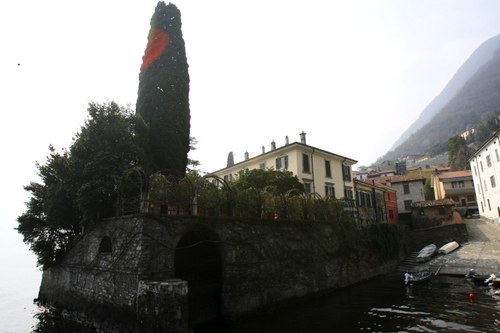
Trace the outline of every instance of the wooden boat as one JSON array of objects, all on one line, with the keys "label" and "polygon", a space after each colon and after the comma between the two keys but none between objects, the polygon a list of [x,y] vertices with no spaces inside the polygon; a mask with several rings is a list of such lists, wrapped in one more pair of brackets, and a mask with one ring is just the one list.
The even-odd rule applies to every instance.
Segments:
[{"label": "wooden boat", "polygon": [[447,254],[455,250],[459,247],[459,243],[455,241],[453,241],[443,245],[440,249],[439,247],[438,253]]},{"label": "wooden boat", "polygon": [[429,269],[422,271],[410,272],[406,272],[405,275],[405,284],[408,285],[412,285],[422,283],[428,281],[432,275],[430,269]]},{"label": "wooden boat", "polygon": [[425,262],[429,260],[436,254],[437,250],[437,246],[434,244],[430,244],[421,249],[416,258],[416,261],[420,263]]},{"label": "wooden boat", "polygon": [[490,283],[495,286],[500,286],[500,279],[497,278],[495,274],[477,274],[474,269],[471,269],[465,276],[465,278],[474,283],[475,285],[480,286],[488,286]]}]

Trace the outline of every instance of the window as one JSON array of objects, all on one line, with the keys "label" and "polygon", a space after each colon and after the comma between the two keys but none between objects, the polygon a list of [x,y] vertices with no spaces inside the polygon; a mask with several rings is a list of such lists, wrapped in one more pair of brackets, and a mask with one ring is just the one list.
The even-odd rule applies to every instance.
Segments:
[{"label": "window", "polygon": [[403,190],[404,194],[409,194],[410,192],[409,184],[405,183],[404,185],[403,183]]},{"label": "window", "polygon": [[362,192],[358,192],[358,205],[362,207],[372,207],[372,200],[371,195],[370,193]]},{"label": "window", "polygon": [[347,181],[351,181],[351,170],[350,166],[347,166],[343,165],[343,179]]},{"label": "window", "polygon": [[351,188],[347,187],[344,190],[344,198],[347,200],[353,200],[353,194]]},{"label": "window", "polygon": [[486,158],[487,166],[490,167],[492,166],[491,159],[490,155],[487,155]]},{"label": "window", "polygon": [[110,237],[106,236],[104,237],[103,237],[100,243],[98,251],[100,253],[112,253],[112,243]]},{"label": "window", "polygon": [[475,165],[474,168],[474,173],[477,177],[477,169]]},{"label": "window", "polygon": [[264,162],[259,164],[259,169],[264,170],[266,169],[266,163]]},{"label": "window", "polygon": [[491,208],[490,201],[488,198],[487,200],[489,211],[491,211]]},{"label": "window", "polygon": [[485,172],[484,171],[483,165],[481,160],[480,162],[480,166],[481,172]]},{"label": "window", "polygon": [[309,156],[307,154],[303,154],[302,156],[303,172],[306,173],[310,173],[310,163]]},{"label": "window", "polygon": [[484,188],[485,193],[488,189],[487,190],[487,185],[486,180],[483,180]]},{"label": "window", "polygon": [[468,202],[475,202],[475,196],[473,195],[467,195],[467,196],[466,198]]},{"label": "window", "polygon": [[404,200],[404,206],[406,211],[411,210],[412,202],[412,200]]},{"label": "window", "polygon": [[464,182],[462,181],[455,181],[457,182],[452,182],[452,188],[464,188]]},{"label": "window", "polygon": [[329,178],[331,178],[331,165],[330,161],[326,160],[325,161],[325,176]]},{"label": "window", "polygon": [[359,206],[365,206],[364,193],[362,192],[358,192],[357,195],[357,202]]},{"label": "window", "polygon": [[223,177],[226,182],[232,181],[233,177],[232,178],[232,174],[228,174],[230,175],[224,175],[224,177]]},{"label": "window", "polygon": [[500,161],[500,153],[499,155],[498,149],[495,149],[496,161]]},{"label": "window", "polygon": [[490,178],[491,188],[495,188],[496,187],[496,183],[495,176],[491,176]]},{"label": "window", "polygon": [[326,184],[325,187],[325,196],[329,196],[333,198],[335,198],[335,190],[334,186],[330,184]]},{"label": "window", "polygon": [[481,188],[479,182],[477,186],[478,188],[478,194],[481,194]]},{"label": "window", "polygon": [[284,156],[282,156],[276,159],[276,170],[281,170],[283,169],[288,170],[288,156],[286,155]]},{"label": "window", "polygon": [[311,183],[305,182],[307,183],[302,184],[304,185],[304,192],[307,193],[311,193]]}]

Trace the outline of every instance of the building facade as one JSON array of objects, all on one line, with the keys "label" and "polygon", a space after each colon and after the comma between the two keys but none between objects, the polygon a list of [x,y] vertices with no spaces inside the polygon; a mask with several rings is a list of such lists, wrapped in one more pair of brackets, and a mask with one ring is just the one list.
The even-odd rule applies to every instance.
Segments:
[{"label": "building facade", "polygon": [[497,130],[473,155],[469,160],[472,172],[472,176],[476,192],[476,196],[480,215],[492,220],[500,223],[500,190],[498,182],[500,181],[500,130]]},{"label": "building facade", "polygon": [[465,210],[469,213],[476,211],[478,207],[476,199],[472,175],[470,170],[462,170],[460,171],[434,172],[431,177],[434,194],[436,200],[451,199],[455,202],[455,207],[461,208]]},{"label": "building facade", "polygon": [[356,204],[358,215],[358,219],[361,224],[382,223],[397,224],[398,220],[396,194],[396,190],[392,188],[371,180],[366,180],[364,181],[356,179],[354,183],[356,196]]},{"label": "building facade", "polygon": [[425,178],[418,176],[391,176],[389,177],[385,177],[377,178],[376,181],[392,188],[396,190],[398,219],[401,219],[406,216],[408,220],[411,214],[412,203],[418,201],[425,201],[424,190]]},{"label": "building facade", "polygon": [[245,153],[245,160],[214,172],[210,173],[227,181],[235,180],[241,174],[249,170],[256,169],[262,169],[287,170],[293,173],[303,185],[306,193],[314,193],[318,194],[322,197],[330,196],[337,199],[354,200],[354,183],[352,173],[352,166],[358,161],[323,150],[306,144],[306,140],[305,133],[301,133],[301,142],[286,143],[284,146],[277,148],[273,142],[270,150],[259,155],[251,158]]}]

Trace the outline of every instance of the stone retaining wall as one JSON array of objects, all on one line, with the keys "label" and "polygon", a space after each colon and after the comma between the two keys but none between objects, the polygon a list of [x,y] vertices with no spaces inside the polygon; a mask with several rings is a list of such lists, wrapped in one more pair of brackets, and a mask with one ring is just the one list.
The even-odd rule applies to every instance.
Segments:
[{"label": "stone retaining wall", "polygon": [[[191,324],[208,320],[218,315],[228,318],[237,318],[279,302],[353,284],[387,272],[396,264],[397,259],[392,261],[382,258],[372,249],[353,244],[352,249],[346,252],[335,233],[335,228],[325,223],[289,223],[266,221],[215,220],[196,218],[161,219],[144,216],[106,220],[87,232],[73,247],[60,264],[44,271],[39,297],[42,302],[54,305],[93,320],[102,326],[117,327],[120,332],[163,332],[166,323],[172,327],[172,331],[178,332],[180,327],[187,327],[188,312],[192,313]],[[188,284],[188,298],[196,294],[202,298],[205,291],[216,303],[210,303],[204,308],[187,310],[186,299],[178,289],[170,295],[167,287],[158,289],[157,293],[142,293],[140,286],[160,286],[178,276],[180,268],[176,266],[176,256],[180,256],[181,249],[187,251],[181,266],[192,263],[196,273],[186,277]],[[213,277],[213,269],[218,269],[220,277],[212,281],[195,281],[197,277]],[[106,237],[111,243],[111,252],[100,252],[101,243]],[[159,314],[164,322],[145,325],[151,323],[152,313]],[[195,252],[204,243],[203,252]],[[181,286],[183,280],[177,280]],[[145,331],[140,328],[148,326]]]}]

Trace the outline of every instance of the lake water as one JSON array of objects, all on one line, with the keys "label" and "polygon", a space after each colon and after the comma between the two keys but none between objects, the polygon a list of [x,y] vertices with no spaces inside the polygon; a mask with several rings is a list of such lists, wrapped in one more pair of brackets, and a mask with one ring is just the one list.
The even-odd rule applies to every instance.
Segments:
[{"label": "lake water", "polygon": [[[434,277],[429,284],[405,287],[402,282],[402,278],[399,274],[380,277],[358,285],[333,292],[323,296],[298,302],[291,302],[268,314],[242,322],[213,324],[195,328],[194,333],[216,333],[316,332],[419,332],[500,332],[500,295],[495,295],[491,288],[474,288],[462,278],[442,277]],[[32,304],[37,294],[42,273],[36,268],[35,258],[20,241],[20,237],[15,235],[8,239],[0,237],[1,245],[0,322],[0,333],[51,333],[62,332],[89,333],[93,331],[66,322],[60,321],[44,316],[42,322],[34,316],[41,310]],[[472,291],[476,295],[472,301],[469,296]]]}]

